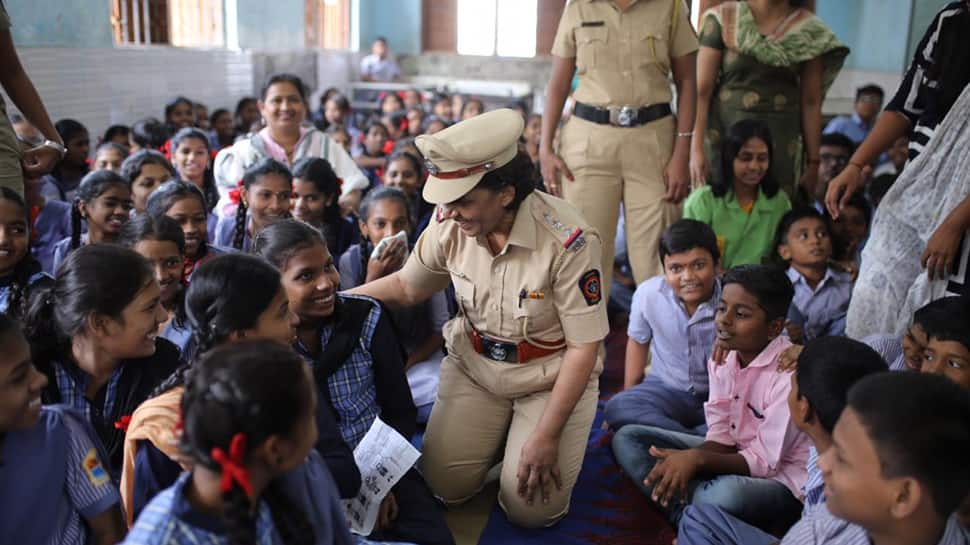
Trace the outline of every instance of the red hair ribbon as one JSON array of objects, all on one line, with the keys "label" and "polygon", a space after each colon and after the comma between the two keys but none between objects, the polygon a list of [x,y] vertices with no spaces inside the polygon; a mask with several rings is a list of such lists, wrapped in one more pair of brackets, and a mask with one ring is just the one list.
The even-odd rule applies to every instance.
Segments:
[{"label": "red hair ribbon", "polygon": [[234,482],[240,486],[248,496],[252,496],[252,488],[248,471],[245,466],[246,444],[245,434],[237,433],[232,438],[228,455],[221,449],[217,447],[212,449],[211,456],[221,467],[222,473],[220,484],[220,490],[225,493],[230,491]]},{"label": "red hair ribbon", "polygon": [[159,149],[159,151],[162,152],[167,160],[171,161],[172,157],[171,143],[171,139],[168,139]]},{"label": "red hair ribbon", "polygon": [[229,191],[228,196],[232,203],[238,206],[241,201],[241,190],[244,186],[244,182],[241,178],[237,183],[237,188]]},{"label": "red hair ribbon", "polygon": [[131,415],[127,415],[120,417],[120,419],[114,423],[114,428],[121,430],[126,433],[131,421]]}]

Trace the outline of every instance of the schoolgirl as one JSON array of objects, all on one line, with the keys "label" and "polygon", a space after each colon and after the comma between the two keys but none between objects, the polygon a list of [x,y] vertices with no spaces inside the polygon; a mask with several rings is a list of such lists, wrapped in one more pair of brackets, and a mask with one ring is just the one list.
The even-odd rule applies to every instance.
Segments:
[{"label": "schoolgirl", "polygon": [[309,157],[297,161],[293,169],[293,191],[292,200],[294,217],[312,226],[322,233],[332,256],[340,256],[359,239],[357,228],[352,219],[342,217],[338,201],[340,193],[340,181],[327,160],[319,158]]},{"label": "schoolgirl", "polygon": [[226,253],[222,249],[207,243],[213,238],[218,219],[213,213],[207,212],[206,200],[199,188],[193,184],[181,181],[171,181],[163,184],[149,197],[146,206],[146,214],[157,218],[163,216],[170,217],[180,225],[184,236],[183,277],[185,282],[190,282],[194,270],[209,258]]},{"label": "schoolgirl", "polygon": [[160,303],[160,289],[149,263],[134,251],[110,244],[92,244],[72,252],[58,269],[52,285],[32,292],[24,330],[32,346],[34,360],[49,382],[42,395],[45,404],[63,403],[81,412],[90,423],[107,451],[108,472],[115,478],[119,477],[126,417],[168,376],[178,367],[178,350],[168,341],[157,337],[158,326],[168,317]]},{"label": "schoolgirl", "polygon": [[179,131],[171,140],[171,150],[172,162],[177,173],[178,179],[189,182],[197,186],[204,193],[210,212],[219,198],[211,168],[211,150],[207,135],[201,130],[194,128],[186,128]]},{"label": "schoolgirl", "polygon": [[[78,187],[77,192],[71,211],[71,235],[55,244],[53,249],[52,268],[48,272],[53,274],[67,254],[84,245],[115,241],[123,225],[129,220],[132,207],[131,191],[128,182],[114,171],[103,170],[87,174]],[[85,224],[88,231],[82,235]]]},{"label": "schoolgirl", "polygon": [[90,148],[90,137],[87,128],[78,121],[71,119],[63,119],[55,123],[55,128],[63,141],[67,151],[63,157],[56,165],[51,173],[43,177],[44,183],[42,189],[42,194],[49,199],[55,199],[67,202],[72,202],[80,182],[90,170],[89,158]]},{"label": "schoolgirl", "polygon": [[[340,275],[323,239],[315,229],[297,220],[284,220],[271,225],[259,233],[253,244],[254,253],[263,257],[279,269],[294,313],[298,318],[296,350],[312,365],[321,405],[331,408],[336,415],[341,435],[351,448],[356,447],[377,416],[406,438],[410,438],[416,430],[416,412],[404,371],[402,352],[390,318],[376,301],[367,297],[338,294]],[[454,541],[437,504],[422,477],[412,468],[382,502],[378,524],[370,539],[411,542],[421,544],[450,544]]]},{"label": "schoolgirl", "polygon": [[141,514],[124,543],[131,545],[182,543],[221,543],[271,545],[347,544],[351,540],[342,518],[335,487],[324,471],[314,490],[306,490],[326,503],[328,519],[311,523],[307,511],[322,512],[308,502],[297,501],[288,493],[285,475],[304,466],[316,439],[316,401],[310,376],[304,363],[286,347],[270,341],[254,342],[218,348],[200,362],[188,379],[180,404],[182,436],[178,447],[191,461],[191,470],[178,478],[177,482],[154,498]]},{"label": "schoolgirl", "polygon": [[113,142],[104,142],[98,146],[94,158],[92,170],[111,170],[119,173],[123,161],[129,156],[129,148]]},{"label": "schoolgirl", "polygon": [[71,235],[71,215],[72,205],[61,200],[45,197],[42,192],[44,182],[42,177],[38,178],[24,177],[24,200],[29,214],[31,227],[30,246],[32,254],[40,262],[42,270],[47,271],[53,270],[53,257],[54,247],[58,242]]},{"label": "schoolgirl", "polygon": [[50,283],[51,278],[43,272],[40,264],[30,252],[30,214],[22,198],[14,191],[6,187],[0,187],[0,314],[6,314],[16,318],[22,317],[27,308],[30,291]]},{"label": "schoolgirl", "polygon": [[120,174],[130,185],[134,212],[139,213],[144,211],[149,197],[161,184],[176,177],[175,169],[162,153],[154,150],[139,150],[127,158],[121,165]]},{"label": "schoolgirl", "polygon": [[424,174],[421,161],[416,155],[406,150],[393,153],[388,160],[384,175],[384,186],[396,188],[404,192],[409,202],[411,227],[409,234],[409,240],[414,243],[430,222],[436,207],[423,199],[421,193],[424,183]]},{"label": "schoolgirl", "polygon": [[20,330],[20,324],[0,313],[0,343],[5,348],[0,353],[0,398],[3,402],[0,412],[0,484],[0,533],[5,543],[32,544],[86,545],[90,543],[116,543],[123,538],[125,531],[117,490],[105,470],[105,456],[89,425],[79,414],[64,406],[41,406],[41,393],[48,379],[33,366],[29,346]]},{"label": "schoolgirl", "polygon": [[247,170],[242,180],[242,186],[239,190],[239,202],[234,216],[222,217],[217,222],[214,243],[218,246],[234,248],[249,253],[252,238],[265,227],[282,219],[289,217],[290,201],[292,193],[292,175],[286,166],[272,158],[267,158],[260,161]]}]

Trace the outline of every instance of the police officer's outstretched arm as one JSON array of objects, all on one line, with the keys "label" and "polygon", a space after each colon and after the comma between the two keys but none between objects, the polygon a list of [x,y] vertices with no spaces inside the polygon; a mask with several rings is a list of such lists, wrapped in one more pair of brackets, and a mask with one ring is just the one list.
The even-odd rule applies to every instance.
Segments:
[{"label": "police officer's outstretched arm", "polygon": [[602,293],[600,268],[601,258],[601,242],[596,234],[590,233],[585,236],[586,244],[577,251],[566,250],[555,273],[553,284],[553,297],[567,345],[557,378],[546,406],[532,435],[523,446],[517,471],[519,494],[530,502],[535,500],[536,492],[540,493],[543,500],[547,500],[554,486],[558,488],[562,486],[558,464],[558,452],[561,435],[566,424],[584,395],[597,362],[599,348],[609,329]]},{"label": "police officer's outstretched arm", "polygon": [[542,121],[542,132],[540,142],[540,162],[543,180],[550,193],[557,196],[562,196],[561,184],[574,179],[572,174],[562,159],[553,148],[556,130],[560,122],[563,108],[570,89],[571,82],[576,66],[575,58],[565,58],[553,55],[553,68],[547,92]]},{"label": "police officer's outstretched arm", "polygon": [[440,221],[429,227],[421,236],[415,246],[413,252],[405,263],[402,269],[374,281],[366,283],[349,291],[349,293],[370,296],[393,308],[408,307],[423,302],[439,291],[446,288],[450,279],[444,256],[438,243]]},{"label": "police officer's outstretched arm", "polygon": [[428,299],[440,289],[431,289],[426,285],[417,285],[402,277],[400,270],[384,277],[357,287],[346,293],[370,296],[393,308],[410,307]]}]

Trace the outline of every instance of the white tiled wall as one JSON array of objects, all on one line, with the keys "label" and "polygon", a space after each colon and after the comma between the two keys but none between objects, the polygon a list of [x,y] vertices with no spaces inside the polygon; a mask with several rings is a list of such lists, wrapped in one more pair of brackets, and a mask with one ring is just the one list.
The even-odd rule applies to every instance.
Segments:
[{"label": "white tiled wall", "polygon": [[[66,117],[77,119],[89,128],[93,146],[97,137],[111,124],[120,123],[129,125],[143,117],[153,116],[163,120],[165,103],[179,94],[208,105],[210,112],[221,106],[233,110],[237,99],[254,93],[254,71],[251,53],[246,51],[200,50],[156,46],[141,48],[85,49],[51,48],[22,48],[17,52],[36,87],[53,121]],[[9,111],[17,109],[7,100]]]}]

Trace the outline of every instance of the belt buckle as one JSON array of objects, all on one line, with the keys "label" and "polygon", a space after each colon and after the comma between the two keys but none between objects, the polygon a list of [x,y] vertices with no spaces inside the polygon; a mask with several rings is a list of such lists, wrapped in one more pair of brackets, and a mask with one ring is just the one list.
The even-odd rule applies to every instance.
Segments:
[{"label": "belt buckle", "polygon": [[631,106],[626,105],[619,108],[617,115],[616,124],[622,127],[632,127],[637,117],[637,111]]},{"label": "belt buckle", "polygon": [[483,338],[484,343],[483,350],[484,355],[490,359],[503,362],[514,363],[517,355],[514,346],[508,343],[500,342]]}]

